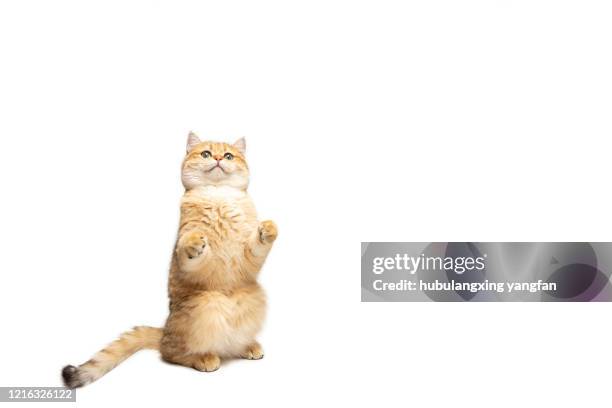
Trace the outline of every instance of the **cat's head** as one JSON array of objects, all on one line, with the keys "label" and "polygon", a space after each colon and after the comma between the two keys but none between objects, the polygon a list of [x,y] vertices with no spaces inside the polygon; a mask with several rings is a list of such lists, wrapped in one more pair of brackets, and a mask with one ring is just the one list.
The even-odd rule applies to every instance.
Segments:
[{"label": "cat's head", "polygon": [[192,132],[188,136],[186,157],[183,162],[182,173],[182,183],[187,190],[204,186],[229,186],[241,189],[247,189],[249,181],[249,171],[245,156],[246,145],[244,137],[240,139],[233,144],[229,144],[220,142],[202,141]]}]

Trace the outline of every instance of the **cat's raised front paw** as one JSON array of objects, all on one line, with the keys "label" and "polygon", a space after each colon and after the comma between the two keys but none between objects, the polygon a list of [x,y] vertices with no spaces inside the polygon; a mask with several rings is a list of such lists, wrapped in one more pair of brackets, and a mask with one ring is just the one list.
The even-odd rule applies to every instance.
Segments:
[{"label": "cat's raised front paw", "polygon": [[203,253],[207,246],[207,240],[205,236],[200,233],[196,232],[192,232],[182,237],[180,245],[186,256],[190,259],[198,257]]},{"label": "cat's raised front paw", "polygon": [[276,240],[278,232],[275,223],[272,221],[268,220],[260,223],[258,230],[259,238],[262,243],[266,243],[271,244]]}]

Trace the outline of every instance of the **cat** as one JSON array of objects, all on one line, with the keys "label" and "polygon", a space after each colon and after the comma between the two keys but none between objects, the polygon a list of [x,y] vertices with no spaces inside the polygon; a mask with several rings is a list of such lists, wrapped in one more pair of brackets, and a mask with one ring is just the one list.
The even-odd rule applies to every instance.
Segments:
[{"label": "cat", "polygon": [[243,137],[233,144],[203,141],[190,132],[187,143],[187,152],[182,165],[182,182],[185,188],[180,207],[180,223],[169,274],[169,315],[163,328],[139,326],[126,333],[78,367],[67,365],[61,372],[66,387],[75,388],[88,384],[98,379],[140,349],[155,349],[160,351],[162,359],[167,362],[194,368],[200,371],[210,372],[218,369],[222,358],[239,357],[256,360],[263,358],[263,349],[255,339],[262,326],[266,309],[266,297],[256,278],[277,236],[277,227],[273,221],[258,222],[255,208],[247,192],[249,181],[249,169],[245,157],[246,143]]}]

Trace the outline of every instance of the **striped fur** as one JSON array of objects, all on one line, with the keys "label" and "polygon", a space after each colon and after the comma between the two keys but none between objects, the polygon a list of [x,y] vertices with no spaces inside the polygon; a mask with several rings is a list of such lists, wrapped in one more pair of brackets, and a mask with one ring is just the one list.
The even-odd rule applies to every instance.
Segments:
[{"label": "striped fur", "polygon": [[98,379],[114,368],[123,361],[138,351],[144,349],[152,349],[159,350],[162,333],[162,329],[158,328],[143,326],[138,326],[129,331],[122,334],[119,338],[97,353],[89,360],[78,367],[70,365],[63,368],[62,375],[63,379],[66,386],[72,388],[80,387],[90,383]]}]

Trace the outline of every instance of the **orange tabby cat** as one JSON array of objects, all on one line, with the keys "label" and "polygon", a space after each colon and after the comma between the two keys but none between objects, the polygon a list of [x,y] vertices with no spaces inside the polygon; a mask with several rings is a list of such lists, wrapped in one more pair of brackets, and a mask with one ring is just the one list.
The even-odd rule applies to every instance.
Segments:
[{"label": "orange tabby cat", "polygon": [[241,357],[249,359],[262,359],[263,350],[255,338],[261,328],[266,308],[265,294],[257,282],[257,276],[277,236],[277,228],[272,221],[258,222],[254,205],[246,191],[249,183],[249,171],[245,158],[245,140],[241,139],[232,145],[214,142],[201,142],[195,134],[190,133],[187,145],[187,153],[182,166],[182,181],[186,190],[181,203],[180,224],[169,276],[170,313],[164,328],[135,327],[78,367],[66,366],[62,372],[65,385],[72,388],[82,386],[98,379],[134,353],[144,348],[159,349],[165,361],[191,367],[201,371],[213,371],[219,368],[221,357]]}]

